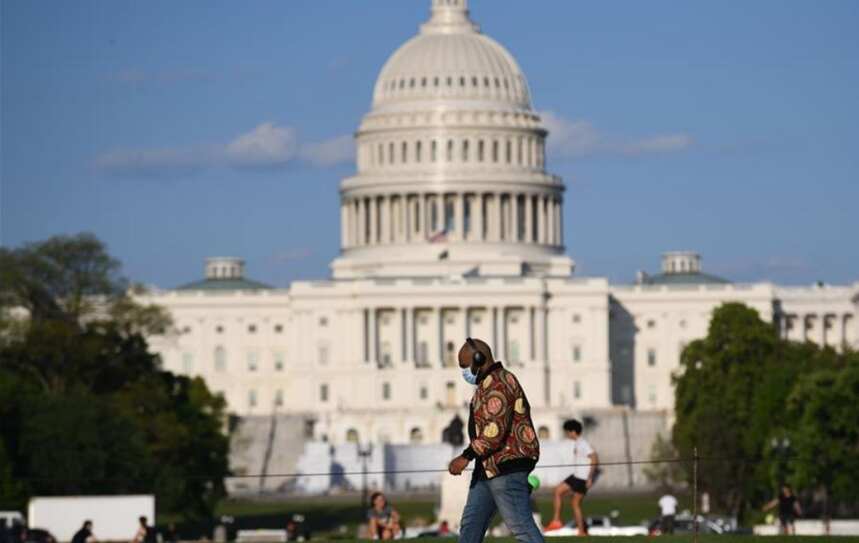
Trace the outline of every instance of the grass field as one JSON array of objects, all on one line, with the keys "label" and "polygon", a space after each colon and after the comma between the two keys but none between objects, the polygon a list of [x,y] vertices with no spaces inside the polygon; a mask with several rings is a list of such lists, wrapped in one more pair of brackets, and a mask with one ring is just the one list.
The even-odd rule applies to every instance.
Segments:
[{"label": "grass field", "polygon": [[[217,507],[216,517],[228,516],[233,518],[231,529],[234,535],[236,529],[283,529],[288,517],[295,514],[303,515],[314,540],[356,541],[357,528],[366,520],[360,496],[351,496],[303,497],[299,498],[226,500]],[[608,515],[617,512],[615,523],[623,525],[637,525],[655,518],[658,514],[657,495],[612,495],[599,494],[586,497],[585,514],[589,516]],[[433,524],[437,497],[428,496],[391,497],[391,502],[400,512],[408,526]],[[698,540],[704,543],[731,543],[743,541],[759,540],[763,543],[793,543],[830,541],[859,543],[859,537],[769,537],[701,535]],[[654,538],[634,537],[546,538],[549,543],[564,543],[570,541],[593,541],[603,543],[647,541],[653,543],[692,542],[692,536],[679,535]],[[180,522],[180,531],[188,538],[211,533],[211,525],[184,525]],[[537,507],[543,519],[551,518],[551,495],[541,493],[537,498]],[[690,506],[688,497],[678,495],[681,510]],[[421,538],[420,542],[442,541],[452,543],[452,539]],[[565,504],[564,519],[571,519],[569,504]],[[486,538],[492,541],[514,541],[508,538]],[[159,525],[171,520],[161,517]]]},{"label": "grass field", "polygon": [[[698,540],[702,543],[749,543],[753,542],[768,543],[820,543],[833,541],[837,543],[854,543],[859,542],[859,537],[791,536],[771,536],[767,537],[761,536],[701,535]],[[599,543],[641,543],[645,542],[652,543],[693,543],[693,536],[670,536],[648,537],[644,536],[626,537],[598,537],[594,536],[583,538],[576,537],[562,538],[546,538],[547,543],[580,543],[585,541]],[[434,538],[420,538],[420,543],[451,543],[452,539]],[[516,543],[514,538],[487,538],[486,541]]]}]

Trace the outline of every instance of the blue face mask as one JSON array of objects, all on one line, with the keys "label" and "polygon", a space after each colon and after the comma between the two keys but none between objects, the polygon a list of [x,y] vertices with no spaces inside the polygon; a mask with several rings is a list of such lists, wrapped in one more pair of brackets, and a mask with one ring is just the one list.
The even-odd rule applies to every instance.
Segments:
[{"label": "blue face mask", "polygon": [[471,385],[476,386],[477,384],[477,376],[472,372],[470,367],[462,369],[463,379]]}]

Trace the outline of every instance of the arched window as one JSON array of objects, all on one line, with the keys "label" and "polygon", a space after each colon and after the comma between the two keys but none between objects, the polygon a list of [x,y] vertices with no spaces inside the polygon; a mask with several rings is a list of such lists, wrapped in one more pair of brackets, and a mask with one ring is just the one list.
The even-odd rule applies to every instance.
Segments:
[{"label": "arched window", "polygon": [[394,143],[390,141],[388,151],[389,161],[390,165],[395,163],[395,150]]},{"label": "arched window", "polygon": [[421,141],[417,141],[415,145],[415,162],[420,163],[422,159],[422,143]]},{"label": "arched window", "polygon": [[359,434],[357,430],[353,428],[347,429],[345,440],[349,443],[359,443]]},{"label": "arched window", "polygon": [[454,144],[453,140],[448,140],[447,144],[446,161],[448,162],[452,162],[453,160],[453,154]]},{"label": "arched window", "polygon": [[492,161],[497,164],[499,157],[499,144],[498,140],[493,140],[492,151]]},{"label": "arched window", "polygon": [[437,160],[437,144],[436,140],[432,140],[431,145],[430,154],[430,158],[431,162],[436,162]]},{"label": "arched window", "polygon": [[401,145],[401,162],[404,164],[408,163],[407,162],[407,146],[408,148],[407,142],[403,141]]},{"label": "arched window", "polygon": [[505,149],[506,151],[505,156],[507,165],[508,164],[510,164],[512,159],[512,143],[509,139],[508,141],[507,139]]},{"label": "arched window", "polygon": [[410,442],[413,444],[418,444],[422,443],[423,439],[423,433],[421,429],[417,427],[411,429],[410,434]]},{"label": "arched window", "polygon": [[483,162],[484,158],[484,149],[485,145],[483,140],[479,140],[478,142],[477,157],[478,162]]},{"label": "arched window", "polygon": [[469,158],[469,141],[465,138],[462,143],[462,161],[464,162],[468,162]]}]

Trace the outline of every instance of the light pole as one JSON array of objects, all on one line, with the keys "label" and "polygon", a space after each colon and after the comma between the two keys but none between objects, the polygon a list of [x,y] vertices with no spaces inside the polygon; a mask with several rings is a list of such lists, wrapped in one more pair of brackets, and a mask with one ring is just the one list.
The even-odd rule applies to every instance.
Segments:
[{"label": "light pole", "polygon": [[785,467],[791,443],[788,437],[777,438],[773,437],[770,443],[776,457],[776,476],[779,489],[784,482],[784,475]]},{"label": "light pole", "polygon": [[371,442],[363,446],[358,445],[358,454],[362,461],[362,507],[364,510],[368,509],[367,498],[367,466],[368,458],[372,455],[373,445]]}]

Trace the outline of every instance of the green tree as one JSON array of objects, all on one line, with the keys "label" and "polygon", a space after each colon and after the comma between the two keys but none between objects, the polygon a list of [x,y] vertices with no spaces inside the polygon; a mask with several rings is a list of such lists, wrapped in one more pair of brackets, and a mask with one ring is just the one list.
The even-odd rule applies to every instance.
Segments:
[{"label": "green tree", "polygon": [[686,476],[685,470],[681,462],[671,461],[680,458],[670,439],[658,434],[651,448],[650,459],[655,462],[644,466],[643,472],[648,481],[658,484],[661,489],[668,490],[677,488],[685,484]]},{"label": "green tree", "polygon": [[139,305],[127,294],[126,283],[119,274],[119,264],[92,235],[69,236],[61,236],[15,249],[0,249],[0,416],[0,477],[9,472],[18,485],[0,484],[0,501],[13,503],[33,494],[81,494],[135,492],[155,492],[160,509],[196,516],[209,515],[217,501],[225,495],[223,480],[228,473],[228,440],[222,430],[225,406],[222,398],[212,395],[201,380],[179,377],[160,369],[159,359],[149,351],[144,335],[169,331],[171,321],[160,307]]},{"label": "green tree", "polygon": [[793,422],[788,432],[793,453],[789,459],[790,480],[798,489],[810,489],[822,487],[829,499],[845,504],[859,503],[859,437],[859,353],[848,353],[841,358],[843,365],[832,369],[823,369],[805,376],[798,382],[787,403],[787,415]]},{"label": "green tree", "polygon": [[[699,465],[699,488],[708,492],[718,507],[740,516],[760,485],[760,474],[753,460],[759,458],[768,434],[755,430],[764,424],[759,419],[773,414],[758,412],[758,394],[769,367],[774,366],[779,350],[779,340],[771,325],[762,321],[756,311],[741,304],[727,303],[714,310],[707,337],[690,344],[682,353],[680,372],[674,379],[676,421],[673,430],[673,441],[681,456],[689,458],[696,447],[702,459]],[[692,481],[692,465],[685,464],[688,478]]]}]

